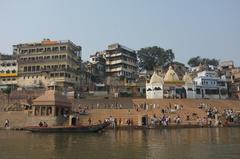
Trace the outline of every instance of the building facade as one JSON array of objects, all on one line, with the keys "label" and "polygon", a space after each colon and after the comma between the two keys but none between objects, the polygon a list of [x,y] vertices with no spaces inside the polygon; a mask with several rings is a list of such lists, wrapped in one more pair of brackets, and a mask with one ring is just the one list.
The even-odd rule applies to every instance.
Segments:
[{"label": "building facade", "polygon": [[218,77],[216,72],[212,71],[202,71],[204,72],[199,72],[197,77],[195,79],[194,77],[194,82],[196,89],[196,98],[217,99],[224,99],[228,98],[227,84],[225,79],[220,79],[222,78]]},{"label": "building facade", "polygon": [[151,77],[150,81],[146,83],[146,98],[149,99],[175,98],[181,98],[196,99],[200,98],[211,99],[226,99],[228,98],[227,89],[227,84],[225,79],[222,79],[218,77],[216,72],[212,71],[207,71],[199,72],[197,77],[193,79],[192,78],[187,72],[183,77],[181,81],[178,77],[178,76],[171,66],[170,65],[169,69],[164,76],[158,75],[155,71],[154,73]]},{"label": "building facade", "polygon": [[28,43],[18,44],[13,46],[13,54],[17,57],[18,65],[18,75],[19,73],[18,85],[21,87],[32,87],[36,88],[41,87],[46,87],[50,82],[54,81],[58,86],[65,87],[72,87],[76,89],[79,87],[80,79],[81,54],[81,46],[76,46],[73,42],[69,41],[54,41],[47,39],[42,40],[44,41],[33,43]]},{"label": "building facade", "polygon": [[6,55],[0,54],[0,89],[5,89],[3,88],[12,87],[10,88],[16,87],[17,83],[18,69],[17,61],[14,57],[10,55]]},{"label": "building facade", "polygon": [[147,82],[146,85],[146,98],[149,99],[153,99],[172,98],[187,98],[186,91],[184,87],[185,82],[181,80],[179,80],[179,78],[175,71],[174,71],[172,66],[170,66],[168,70],[165,74],[166,75],[158,75],[155,71],[151,77],[150,82]]},{"label": "building facade", "polygon": [[128,80],[132,80],[136,79],[137,73],[137,56],[135,51],[117,43],[115,44],[109,45],[107,50],[103,51],[104,56],[106,60],[106,76],[111,77],[122,77]]},{"label": "building facade", "polygon": [[96,54],[90,56],[90,60],[88,64],[88,70],[93,76],[93,82],[98,83],[103,83],[105,82],[106,70],[106,60],[100,52],[99,52],[95,53]]}]

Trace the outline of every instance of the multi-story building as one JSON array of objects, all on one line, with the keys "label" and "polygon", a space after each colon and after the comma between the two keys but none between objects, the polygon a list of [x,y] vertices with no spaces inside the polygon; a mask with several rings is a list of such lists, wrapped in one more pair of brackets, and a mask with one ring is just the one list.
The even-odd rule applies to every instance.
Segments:
[{"label": "multi-story building", "polygon": [[118,92],[125,89],[125,84],[128,83],[134,82],[137,77],[137,56],[135,51],[117,43],[108,46],[108,49],[100,52],[95,53],[95,54],[90,56],[91,69],[96,75],[96,82],[103,81],[104,81],[106,85],[110,88],[109,92]]},{"label": "multi-story building", "polygon": [[102,54],[100,52],[96,52],[95,54],[90,56],[90,60],[88,64],[88,70],[93,76],[93,82],[98,83],[103,83],[105,82],[106,66],[106,61]]},{"label": "multi-story building", "polygon": [[0,54],[0,89],[6,88],[9,87],[13,88],[14,87],[17,85],[17,76],[18,68],[16,59],[12,56],[10,55],[6,55]]},{"label": "multi-story building", "polygon": [[13,46],[13,52],[16,56],[18,61],[18,71],[19,75],[18,84],[21,87],[46,87],[50,82],[54,81],[57,85],[65,88],[69,87],[73,87],[74,89],[78,89],[80,84],[80,77],[81,55],[81,46],[76,46],[73,42],[69,41],[54,41],[47,39],[42,40],[44,41],[33,43],[28,43],[18,44]]},{"label": "multi-story building", "polygon": [[137,71],[137,56],[135,51],[117,43],[115,44],[109,45],[107,50],[103,51],[105,59],[106,59],[106,75],[111,77],[115,76],[116,77],[122,77],[126,79],[127,80],[132,80],[136,79]]}]

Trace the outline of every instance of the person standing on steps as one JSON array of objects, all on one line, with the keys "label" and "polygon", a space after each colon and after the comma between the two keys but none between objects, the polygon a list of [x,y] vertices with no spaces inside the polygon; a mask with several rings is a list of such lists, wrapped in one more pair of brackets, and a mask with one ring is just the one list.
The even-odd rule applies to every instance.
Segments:
[{"label": "person standing on steps", "polygon": [[91,118],[88,119],[89,125],[91,125]]},{"label": "person standing on steps", "polygon": [[9,125],[9,120],[7,118],[5,121],[4,127],[7,128],[11,125]]}]

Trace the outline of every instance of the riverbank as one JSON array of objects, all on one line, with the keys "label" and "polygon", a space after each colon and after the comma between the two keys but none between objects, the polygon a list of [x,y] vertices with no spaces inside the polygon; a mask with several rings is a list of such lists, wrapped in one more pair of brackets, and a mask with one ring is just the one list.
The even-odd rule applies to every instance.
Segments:
[{"label": "riverbank", "polygon": [[[185,124],[181,124],[177,125],[178,124],[172,124],[167,126],[159,125],[139,126],[118,126],[112,127],[114,126],[109,126],[106,128],[104,129],[109,130],[142,130],[159,129],[181,129],[198,128],[198,129],[205,128],[231,128],[236,127],[240,128],[240,123],[236,124],[230,123],[232,124],[218,126],[200,125]],[[5,128],[1,127],[0,130],[1,131],[28,131],[23,127],[13,127]]]},{"label": "riverbank", "polygon": [[[162,122],[162,119],[168,118],[171,120],[169,125],[174,124],[177,117],[181,120],[181,125],[199,125],[196,123],[200,123],[204,124],[208,122],[207,119],[214,125],[215,121],[215,116],[213,115],[209,119],[208,114],[209,109],[217,110],[217,116],[223,125],[226,118],[224,115],[224,110],[231,110],[235,113],[236,112],[240,112],[240,102],[235,100],[223,100],[189,99],[170,99],[156,100],[136,99],[132,99],[132,103],[129,103],[130,102],[129,98],[125,99],[119,98],[118,103],[108,104],[106,109],[103,103],[105,102],[96,102],[102,100],[95,100],[91,102],[92,106],[86,105],[87,103],[79,105],[75,102],[72,107],[74,111],[73,113],[77,116],[79,123],[83,125],[89,125],[89,119],[91,120],[91,124],[97,124],[101,121],[103,121],[107,118],[113,118],[117,126],[124,127],[128,127],[129,124],[136,127],[140,127],[143,125],[153,125],[154,122],[156,126],[158,123]],[[24,110],[20,111],[4,111],[0,112],[0,127],[4,127],[4,123],[7,118],[10,123],[10,127],[16,128],[20,129],[26,126],[29,126],[28,117],[28,110]],[[122,103],[127,103],[133,107],[127,108],[125,105],[120,105],[122,100]],[[78,114],[83,108],[86,112],[86,115]],[[81,109],[78,108],[81,106]]]}]

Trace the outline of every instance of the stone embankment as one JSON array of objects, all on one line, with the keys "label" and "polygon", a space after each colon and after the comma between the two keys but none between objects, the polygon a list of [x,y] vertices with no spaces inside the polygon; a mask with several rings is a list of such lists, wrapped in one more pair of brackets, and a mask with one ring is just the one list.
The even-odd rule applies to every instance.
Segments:
[{"label": "stone embankment", "polygon": [[[174,120],[178,115],[181,119],[181,124],[196,124],[198,118],[203,118],[207,116],[206,109],[199,109],[198,106],[203,103],[209,107],[215,107],[220,113],[225,109],[232,109],[240,112],[240,101],[230,100],[201,100],[179,99],[150,100],[142,99],[119,98],[117,99],[101,99],[75,100],[72,107],[77,113],[80,109],[86,109],[87,115],[79,115],[79,119],[81,124],[85,125],[89,125],[89,119],[91,119],[91,124],[99,123],[99,120],[104,121],[104,119],[111,117],[116,118],[118,125],[125,126],[127,125],[127,121],[130,120],[132,125],[141,125],[142,123],[143,117],[146,117],[150,123],[151,117],[155,116],[158,118],[163,117],[163,109],[165,116],[171,116],[171,122],[174,123],[173,119]],[[26,110],[20,111],[5,111],[1,109],[0,110],[0,127],[3,127],[6,119],[10,120],[10,127],[22,127],[27,126],[27,118],[28,118]],[[181,107],[175,111],[168,111],[166,110],[174,109],[177,105]],[[1,104],[0,108],[2,108]],[[7,103],[3,102],[5,104]]]}]

